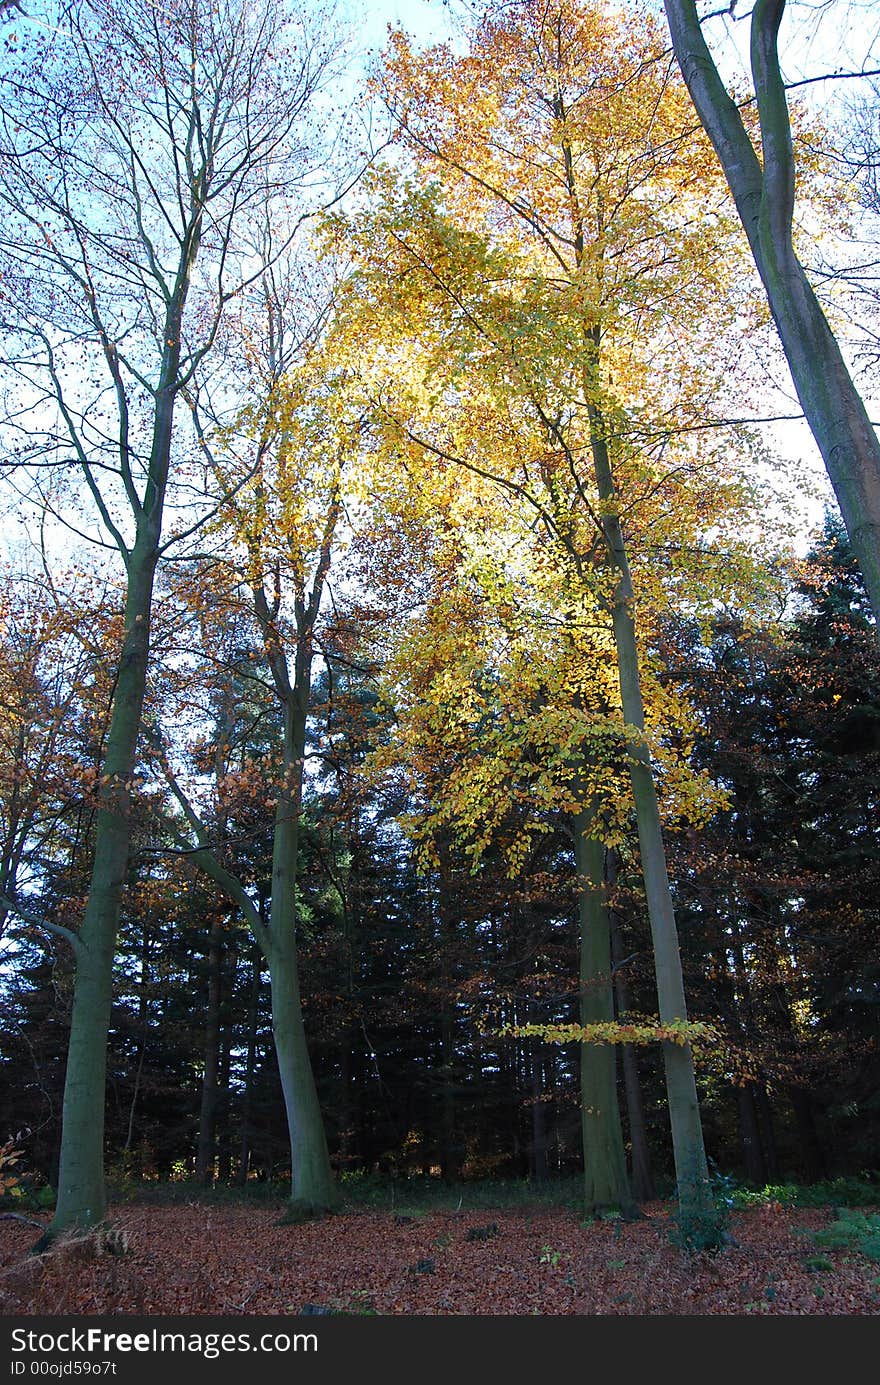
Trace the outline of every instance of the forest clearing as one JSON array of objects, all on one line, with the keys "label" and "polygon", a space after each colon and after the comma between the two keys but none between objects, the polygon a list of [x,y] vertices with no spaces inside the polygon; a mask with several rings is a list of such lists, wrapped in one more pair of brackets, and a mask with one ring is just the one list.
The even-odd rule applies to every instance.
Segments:
[{"label": "forest clearing", "polygon": [[414,0],[412,32],[379,0],[366,0],[372,49],[344,0],[35,0],[24,9],[0,0],[0,1212],[0,1313],[18,1315],[872,1315],[880,1302],[880,439],[880,37],[856,5],[757,0],[747,15],[680,0]]}]

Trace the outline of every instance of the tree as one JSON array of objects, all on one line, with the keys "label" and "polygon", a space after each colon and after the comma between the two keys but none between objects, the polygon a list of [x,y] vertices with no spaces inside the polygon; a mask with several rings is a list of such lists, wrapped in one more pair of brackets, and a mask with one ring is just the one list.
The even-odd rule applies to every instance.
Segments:
[{"label": "tree", "polygon": [[724,85],[702,32],[695,0],[664,0],[676,57],[698,115],[711,140],[726,177],[764,288],[803,411],[820,451],[863,575],[875,616],[880,615],[880,442],[841,353],[840,347],[796,253],[793,241],[796,163],[785,84],[780,71],[778,37],[786,0],[756,0],[751,17],[751,68],[760,125],[760,150],[756,149],[738,107]]},{"label": "tree", "polygon": [[[491,11],[476,25],[467,55],[442,47],[417,56],[395,35],[383,79],[386,100],[399,125],[399,137],[436,185],[404,194],[363,218],[361,255],[373,273],[395,274],[394,294],[386,296],[385,323],[411,309],[425,354],[409,351],[402,396],[376,388],[397,445],[435,471],[461,465],[529,507],[559,584],[561,609],[581,613],[586,602],[603,609],[616,654],[616,713],[627,752],[655,950],[661,1025],[687,1024],[644,694],[652,624],[693,565],[697,580],[686,598],[710,602],[711,583],[741,577],[726,541],[716,559],[704,533],[714,493],[720,515],[735,489],[701,468],[685,437],[726,372],[735,371],[728,332],[740,300],[731,279],[730,227],[718,202],[713,204],[714,253],[709,255],[696,205],[712,186],[711,153],[688,115],[686,92],[663,65],[661,36],[647,20],[621,30],[599,6],[525,4]],[[664,1050],[682,1210],[689,1219],[713,1221],[690,1048],[666,1038]],[[682,364],[681,341],[689,331],[700,336],[700,367]]]},{"label": "tree", "polygon": [[320,36],[320,17],[265,11],[247,0],[211,5],[191,0],[145,9],[133,0],[95,0],[64,12],[60,29],[30,37],[2,84],[2,255],[11,371],[25,403],[7,421],[15,465],[28,467],[38,490],[61,468],[61,488],[52,495],[57,510],[78,474],[110,546],[117,549],[125,569],[125,622],[117,651],[110,723],[102,760],[91,884],[80,928],[65,932],[76,956],[76,981],[67,1070],[58,1201],[51,1231],[99,1222],[106,1213],[102,1155],[106,1047],[117,923],[130,850],[133,774],[147,675],[153,583],[163,548],[163,519],[176,485],[198,484],[177,419],[178,405],[209,365],[224,316],[246,289],[251,273],[246,232],[251,215],[268,201],[288,215],[303,172],[302,127],[333,54]]},{"label": "tree", "polygon": [[[214,736],[218,797],[219,851],[212,848],[212,833],[172,769],[174,750],[163,754],[165,770],[185,819],[185,829],[196,844],[194,859],[238,905],[269,966],[275,1043],[290,1134],[292,1171],[291,1220],[333,1209],[338,1201],[303,1023],[297,943],[299,857],[313,665],[329,573],[346,503],[364,482],[365,470],[359,451],[360,419],[349,408],[344,379],[329,366],[333,338],[279,378],[265,399],[242,416],[238,458],[227,433],[227,456],[215,456],[207,434],[201,444],[227,487],[221,514],[225,536],[224,558],[197,574],[187,599],[202,620],[208,606],[214,629],[209,656],[214,667],[223,663],[223,635],[217,636],[216,625],[241,624],[245,611],[258,642],[274,704],[276,736],[270,744],[263,789],[273,817],[269,919],[262,918],[239,867],[223,849],[223,800],[229,780],[225,732]],[[359,460],[361,476],[352,480]]]},{"label": "tree", "polygon": [[[580,956],[579,1018],[584,1034],[614,1019],[609,921],[603,891],[604,833],[620,831],[619,818],[628,811],[624,757],[613,711],[603,700],[609,676],[607,646],[591,647],[591,633],[602,629],[602,619],[568,624],[558,616],[559,585],[554,581],[551,595],[520,578],[516,585],[484,565],[467,574],[467,560],[457,579],[448,573],[398,655],[394,695],[396,730],[388,751],[403,755],[428,802],[415,824],[425,846],[451,832],[477,867],[494,848],[506,861],[511,890],[548,836],[563,833],[574,865]],[[583,1158],[586,1214],[609,1207],[632,1213],[617,1098],[615,1048],[601,1041],[580,1044]],[[514,1024],[513,1037],[541,1041],[542,1024]],[[510,543],[514,532],[508,511],[499,537]]]}]

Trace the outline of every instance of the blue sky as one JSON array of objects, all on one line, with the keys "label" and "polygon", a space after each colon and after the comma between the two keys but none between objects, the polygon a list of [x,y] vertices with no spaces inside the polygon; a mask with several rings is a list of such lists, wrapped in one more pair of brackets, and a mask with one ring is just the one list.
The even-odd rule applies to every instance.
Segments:
[{"label": "blue sky", "polygon": [[388,24],[400,26],[422,43],[426,44],[444,39],[449,34],[450,10],[441,0],[350,0],[348,8],[358,24],[358,16],[363,16],[363,24],[359,28],[359,40],[367,47],[379,50],[384,44]]}]

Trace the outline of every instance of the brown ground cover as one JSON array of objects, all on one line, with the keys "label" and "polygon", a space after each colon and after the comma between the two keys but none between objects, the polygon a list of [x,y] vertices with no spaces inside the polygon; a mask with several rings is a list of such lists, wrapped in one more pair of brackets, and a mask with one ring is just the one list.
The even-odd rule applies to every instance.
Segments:
[{"label": "brown ground cover", "polygon": [[61,1244],[45,1256],[30,1255],[36,1232],[18,1221],[0,1221],[0,1312],[4,1315],[206,1314],[270,1316],[322,1311],[387,1315],[664,1315],[820,1314],[875,1315],[880,1307],[880,1267],[856,1253],[818,1251],[803,1229],[817,1230],[831,1220],[831,1210],[786,1209],[772,1205],[732,1214],[730,1229],[736,1243],[717,1256],[686,1256],[669,1242],[670,1206],[649,1205],[646,1220],[628,1224],[604,1221],[583,1224],[568,1210],[433,1212],[409,1216],[359,1211],[300,1226],[278,1225],[279,1209],[198,1205],[117,1207],[111,1221],[124,1234],[125,1253],[112,1253],[93,1244]]}]

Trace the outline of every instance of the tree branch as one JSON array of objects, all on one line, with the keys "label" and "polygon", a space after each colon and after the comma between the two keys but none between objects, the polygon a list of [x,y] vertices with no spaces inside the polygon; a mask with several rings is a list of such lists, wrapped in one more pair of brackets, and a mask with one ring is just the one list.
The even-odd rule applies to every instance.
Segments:
[{"label": "tree branch", "polygon": [[83,945],[79,936],[71,930],[47,919],[26,908],[4,893],[0,893],[0,904],[28,924],[44,930],[62,938],[70,944],[76,956],[81,956]]}]

